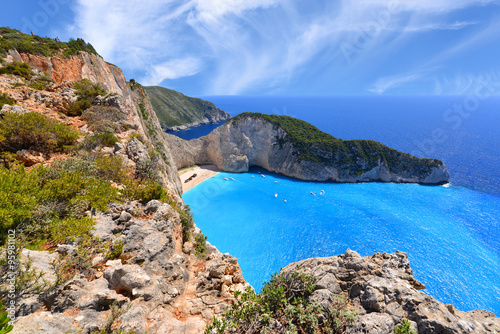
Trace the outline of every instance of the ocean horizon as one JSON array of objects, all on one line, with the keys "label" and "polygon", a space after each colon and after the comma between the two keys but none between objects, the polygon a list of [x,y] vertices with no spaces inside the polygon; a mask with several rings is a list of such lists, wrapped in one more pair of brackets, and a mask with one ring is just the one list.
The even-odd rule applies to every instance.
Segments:
[{"label": "ocean horizon", "polygon": [[[263,97],[214,96],[203,97],[234,116],[245,111],[292,116],[306,121],[340,139],[372,139],[399,150],[421,157],[436,158],[444,161],[450,172],[450,184],[443,186],[430,186],[379,183],[347,184],[303,182],[272,173],[255,167],[249,173],[237,174],[221,173],[184,194],[185,203],[190,205],[196,223],[214,246],[237,257],[246,280],[257,290],[275,272],[289,263],[312,257],[332,256],[344,253],[348,247],[366,257],[376,252],[392,252],[399,250],[407,252],[416,278],[427,286],[426,292],[443,302],[453,304],[461,310],[486,309],[500,315],[500,227],[500,135],[497,130],[500,126],[499,97],[483,100],[472,108],[466,97]],[[198,136],[211,126],[201,127],[185,132],[187,136]],[[223,177],[235,177],[234,182],[226,182]],[[458,114],[460,104],[464,113]],[[263,179],[259,172],[266,173]],[[325,195],[318,194],[325,189]]]}]

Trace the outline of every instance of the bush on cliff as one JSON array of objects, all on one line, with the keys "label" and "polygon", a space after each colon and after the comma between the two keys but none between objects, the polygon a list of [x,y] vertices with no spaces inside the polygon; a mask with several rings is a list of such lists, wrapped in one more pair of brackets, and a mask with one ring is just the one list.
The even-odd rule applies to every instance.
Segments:
[{"label": "bush on cliff", "polygon": [[39,54],[48,57],[58,55],[62,52],[62,56],[67,58],[72,55],[76,54],[80,51],[84,51],[93,54],[97,54],[92,45],[79,38],[75,40],[71,39],[67,42],[61,42],[54,39],[37,36],[21,33],[20,31],[6,27],[0,27],[0,34],[2,37],[0,40],[0,55],[5,55],[9,50],[14,49],[21,53]]},{"label": "bush on cliff", "polygon": [[98,96],[105,96],[107,93],[101,85],[97,83],[93,83],[88,79],[83,79],[77,82],[76,82],[73,88],[76,92],[77,97],[77,101],[70,103],[66,109],[65,114],[69,116],[80,116],[87,109],[96,104]]},{"label": "bush on cliff", "polygon": [[29,149],[49,153],[47,152],[61,151],[65,146],[72,145],[80,135],[68,126],[56,120],[35,112],[31,112],[23,114],[13,113],[8,112],[3,115],[2,123],[0,121],[0,151],[16,152],[25,149]]},{"label": "bush on cliff", "polygon": [[105,132],[99,132],[92,135],[87,136],[81,143],[79,147],[86,150],[92,150],[98,147],[113,147],[115,143],[119,141],[117,137],[113,133]]},{"label": "bush on cliff", "polygon": [[238,292],[234,293],[236,300],[221,319],[214,318],[214,323],[206,327],[205,334],[240,333],[271,333],[276,332],[299,333],[343,333],[347,325],[354,322],[356,313],[348,304],[347,297],[341,296],[326,309],[317,303],[309,300],[315,289],[316,281],[314,277],[296,272],[284,272],[273,275],[270,281],[265,283],[261,293],[257,294],[249,287],[244,293]]},{"label": "bush on cliff", "polygon": [[15,62],[8,64],[5,66],[0,68],[0,74],[7,74],[19,76],[27,80],[31,79],[31,78],[34,74],[30,67],[27,63],[19,62]]},{"label": "bush on cliff", "polygon": [[122,120],[126,119],[125,115],[116,108],[112,107],[97,106],[93,106],[86,110],[82,114],[82,118],[86,120],[89,125],[89,130],[96,132],[101,132],[114,133],[119,132],[120,126],[116,123]]},{"label": "bush on cliff", "polygon": [[9,97],[10,96],[6,93],[0,93],[0,111],[5,103],[6,104],[11,105],[11,106],[15,104],[15,100]]}]

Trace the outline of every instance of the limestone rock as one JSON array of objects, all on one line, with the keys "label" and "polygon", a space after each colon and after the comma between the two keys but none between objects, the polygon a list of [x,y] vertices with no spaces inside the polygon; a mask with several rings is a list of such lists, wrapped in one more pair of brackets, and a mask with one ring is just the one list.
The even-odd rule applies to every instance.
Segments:
[{"label": "limestone rock", "polygon": [[45,162],[45,160],[44,155],[40,152],[35,151],[31,150],[26,150],[24,149],[16,152],[17,157],[17,160],[24,164],[25,166],[29,167],[34,165],[37,164]]},{"label": "limestone rock", "polygon": [[74,317],[68,316],[61,313],[41,312],[37,312],[25,317],[18,318],[14,325],[14,330],[10,333],[15,334],[31,334],[35,333],[40,334],[60,334],[75,333],[77,332],[77,328],[73,326]]},{"label": "limestone rock", "polygon": [[[185,167],[196,164],[213,164],[223,171],[236,172],[246,172],[252,166],[259,166],[267,170],[302,180],[315,181],[328,181],[352,183],[357,182],[392,182],[434,184],[447,183],[450,174],[443,163],[438,161],[431,165],[420,159],[386,148],[384,152],[399,162],[388,167],[385,158],[374,159],[366,161],[359,155],[355,161],[347,163],[343,161],[357,155],[358,149],[356,144],[344,141],[345,149],[349,148],[349,153],[345,153],[326,150],[318,145],[312,144],[306,149],[314,155],[315,159],[301,159],[299,148],[286,139],[291,136],[282,128],[259,117],[246,116],[231,120],[216,129],[206,136],[188,141],[183,140],[167,133],[166,137],[178,168]],[[378,156],[380,152],[375,151],[366,153]],[[347,157],[341,158],[341,154],[347,154]]]},{"label": "limestone rock", "polygon": [[472,333],[493,333],[500,331],[500,319],[496,318],[491,312],[482,311],[462,312],[449,305],[445,305],[420,290],[422,285],[414,279],[407,255],[403,252],[397,252],[392,254],[382,253],[377,253],[369,257],[362,257],[357,253],[347,249],[345,254],[333,257],[308,259],[291,264],[284,268],[284,272],[298,271],[315,277],[317,289],[311,298],[325,307],[340,294],[347,295],[351,303],[359,313],[354,324],[348,327],[346,333],[366,333],[393,334],[395,326],[401,324],[402,319],[409,319],[415,331],[421,334],[441,333],[445,334]]}]

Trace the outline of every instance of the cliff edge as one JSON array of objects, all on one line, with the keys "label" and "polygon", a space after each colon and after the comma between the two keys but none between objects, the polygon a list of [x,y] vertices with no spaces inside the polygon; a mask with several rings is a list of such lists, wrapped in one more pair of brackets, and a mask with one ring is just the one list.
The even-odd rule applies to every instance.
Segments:
[{"label": "cliff edge", "polygon": [[271,171],[302,180],[317,181],[328,181],[348,183],[361,182],[387,182],[433,184],[442,184],[448,181],[449,173],[446,167],[441,161],[434,159],[420,159],[405,153],[400,152],[375,141],[367,140],[340,140],[303,121],[289,117],[248,113],[243,113],[225,123],[207,136],[189,141],[183,140],[171,135],[166,136],[178,168],[196,164],[213,164],[222,170],[232,172],[247,172],[251,166],[259,166]]}]

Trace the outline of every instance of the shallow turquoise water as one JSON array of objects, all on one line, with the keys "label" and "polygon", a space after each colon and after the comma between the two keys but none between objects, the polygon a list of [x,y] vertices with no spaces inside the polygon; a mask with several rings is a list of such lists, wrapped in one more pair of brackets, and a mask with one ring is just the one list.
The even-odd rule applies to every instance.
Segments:
[{"label": "shallow turquoise water", "polygon": [[[208,240],[222,252],[228,252],[237,257],[246,280],[258,290],[270,275],[289,263],[312,257],[339,255],[349,248],[365,256],[378,252],[404,251],[408,253],[416,278],[427,286],[426,292],[443,302],[450,303],[465,311],[478,308],[490,310],[500,316],[500,197],[486,194],[459,187],[433,187],[410,184],[384,184],[380,183],[346,184],[303,182],[270,173],[262,169],[253,169],[250,173],[240,174],[220,173],[183,195],[185,202],[191,206],[197,226],[208,236]],[[236,179],[225,181],[223,177]],[[257,173],[264,172],[266,178]]]}]

